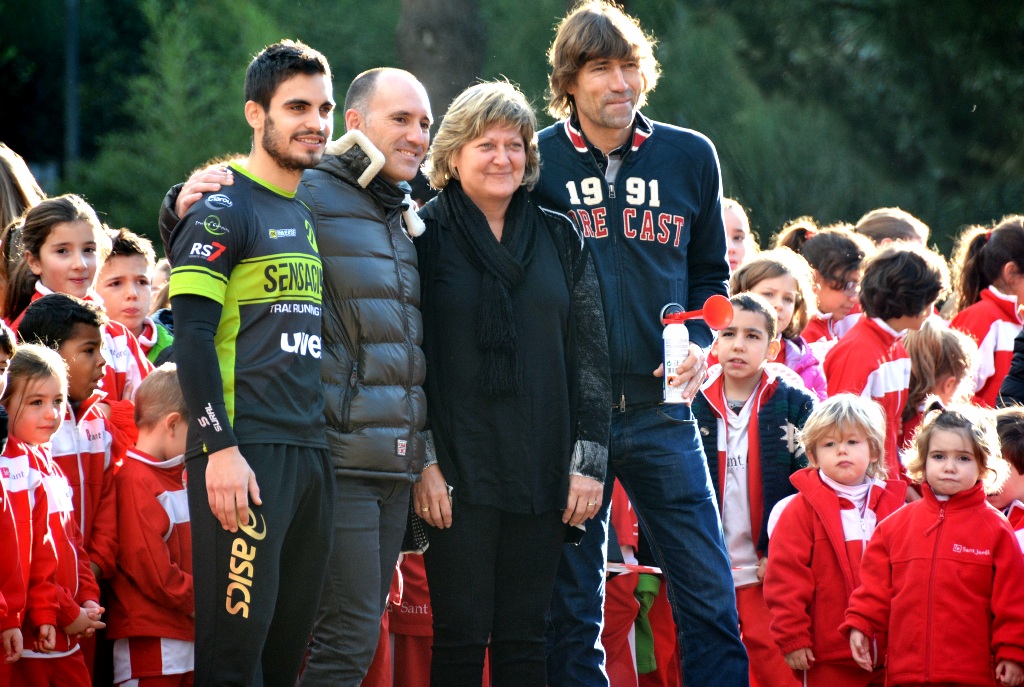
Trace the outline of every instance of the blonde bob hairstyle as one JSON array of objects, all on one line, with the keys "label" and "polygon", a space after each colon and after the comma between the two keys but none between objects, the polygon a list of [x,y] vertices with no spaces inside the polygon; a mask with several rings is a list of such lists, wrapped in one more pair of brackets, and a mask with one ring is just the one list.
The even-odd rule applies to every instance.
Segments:
[{"label": "blonde bob hairstyle", "polygon": [[868,465],[866,473],[868,477],[882,479],[888,476],[884,452],[885,435],[884,430],[886,424],[883,410],[876,402],[848,393],[841,393],[827,399],[815,407],[801,431],[801,440],[811,465],[816,467],[815,446],[826,436],[841,436],[856,432],[863,435],[868,443],[869,455],[873,459]]},{"label": "blonde bob hairstyle", "polygon": [[815,308],[815,297],[812,284],[813,280],[811,267],[803,257],[788,248],[778,248],[756,254],[743,263],[733,274],[730,281],[730,292],[734,294],[752,290],[762,281],[783,276],[790,276],[796,284],[794,310],[791,322],[781,334],[784,339],[795,339],[802,332]]},{"label": "blonde bob hairstyle", "polygon": [[535,132],[537,126],[536,115],[523,94],[517,87],[505,81],[495,81],[475,84],[467,88],[454,99],[441,122],[430,148],[422,170],[432,188],[442,190],[452,178],[458,178],[452,163],[459,151],[467,144],[483,135],[488,128],[494,126],[505,126],[518,130],[523,139],[526,152],[526,165],[522,184],[531,190],[539,177],[540,169],[539,156]]},{"label": "blonde bob hairstyle", "polygon": [[957,404],[944,407],[937,397],[929,397],[920,429],[915,437],[913,457],[907,467],[908,476],[920,484],[926,480],[926,467],[931,437],[934,432],[939,430],[956,433],[965,439],[970,446],[978,465],[980,478],[987,494],[998,493],[1009,476],[1009,465],[1002,456],[997,428],[991,411],[967,404]]}]

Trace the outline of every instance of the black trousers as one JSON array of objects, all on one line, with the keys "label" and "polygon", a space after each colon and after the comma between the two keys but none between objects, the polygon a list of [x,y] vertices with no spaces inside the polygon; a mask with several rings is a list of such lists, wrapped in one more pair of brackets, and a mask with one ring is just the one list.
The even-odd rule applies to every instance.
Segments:
[{"label": "black trousers", "polygon": [[191,521],[196,620],[195,687],[294,687],[310,635],[329,558],[332,537],[334,478],[327,450],[281,445],[246,445],[239,448],[257,477],[263,506],[250,507],[250,521],[235,534],[223,529],[208,505],[205,476],[209,457],[205,455],[187,461],[187,486]]},{"label": "black trousers", "polygon": [[431,687],[480,687],[486,648],[489,644],[492,687],[546,687],[545,621],[563,545],[566,526],[561,522],[561,510],[538,514],[517,514],[455,501],[452,527],[445,530],[429,529],[430,545],[424,556],[434,620],[434,638],[431,671]]}]

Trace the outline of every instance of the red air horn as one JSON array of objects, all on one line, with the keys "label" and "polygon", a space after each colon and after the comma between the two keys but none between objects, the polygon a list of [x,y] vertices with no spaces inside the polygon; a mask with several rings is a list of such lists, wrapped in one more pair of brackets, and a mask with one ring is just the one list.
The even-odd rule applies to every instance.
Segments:
[{"label": "red air horn", "polygon": [[661,311],[661,320],[665,327],[663,334],[664,368],[665,372],[663,392],[664,403],[682,403],[686,401],[683,395],[683,387],[671,385],[676,370],[685,360],[689,354],[689,342],[688,333],[684,321],[692,319],[703,319],[712,329],[719,330],[729,326],[733,318],[733,307],[729,299],[721,295],[713,295],[707,299],[702,309],[688,312],[684,312],[681,305],[674,303],[667,304]]},{"label": "red air horn", "polygon": [[[662,311],[662,321],[663,325],[679,323],[692,319],[703,319],[711,329],[718,330],[727,327],[731,324],[734,312],[733,307],[729,299],[721,295],[712,295],[706,300],[703,309],[686,312],[682,311],[682,306],[672,303],[665,306]],[[677,308],[679,312],[668,312]]]}]

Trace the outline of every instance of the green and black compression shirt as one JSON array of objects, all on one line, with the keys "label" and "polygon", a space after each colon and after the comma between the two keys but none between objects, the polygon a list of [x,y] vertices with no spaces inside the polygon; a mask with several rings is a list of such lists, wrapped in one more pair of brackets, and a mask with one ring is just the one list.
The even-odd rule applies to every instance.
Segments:
[{"label": "green and black compression shirt", "polygon": [[183,393],[192,414],[187,455],[212,452],[234,445],[265,443],[325,447],[322,388],[320,378],[322,269],[309,209],[290,193],[257,178],[240,166],[233,164],[235,183],[198,200],[178,223],[170,249],[172,268],[170,289],[176,320],[175,347]]}]

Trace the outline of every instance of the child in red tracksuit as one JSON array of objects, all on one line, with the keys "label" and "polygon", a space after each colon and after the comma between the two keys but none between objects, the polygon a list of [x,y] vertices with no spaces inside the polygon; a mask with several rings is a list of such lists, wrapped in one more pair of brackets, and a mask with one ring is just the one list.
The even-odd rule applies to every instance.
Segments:
[{"label": "child in red tracksuit", "polygon": [[944,260],[934,252],[909,244],[894,244],[875,255],[867,262],[861,284],[860,302],[865,314],[853,327],[826,355],[823,364],[830,396],[847,392],[877,401],[884,409],[886,425],[885,456],[888,473],[894,477],[906,474],[898,453],[902,427],[902,416],[909,388],[911,361],[901,341],[904,331],[919,329],[931,314],[936,299],[948,288],[949,276]]},{"label": "child in red tracksuit", "polygon": [[183,482],[185,442],[189,415],[178,384],[175,365],[167,363],[148,375],[136,394],[135,420],[140,432],[136,448],[130,449],[115,479],[117,484],[119,547],[116,572],[112,581],[108,636],[114,640],[114,684],[136,687],[187,687],[192,684],[194,659],[194,604],[191,553],[191,536],[187,496]]},{"label": "child in red tracksuit", "polygon": [[813,270],[814,290],[817,298],[816,311],[800,334],[806,341],[818,360],[822,360],[828,351],[861,317],[858,303],[863,261],[876,251],[868,239],[852,231],[852,225],[838,225],[819,228],[811,217],[801,217],[786,224],[779,233],[773,247],[790,249],[804,257]]},{"label": "child in red tracksuit", "polygon": [[170,359],[173,336],[165,326],[149,316],[153,291],[152,282],[154,271],[155,256],[152,244],[149,240],[125,228],[107,230],[112,248],[99,272],[95,289],[102,298],[104,309],[111,320],[122,325],[136,337],[141,351],[151,363],[156,364]]},{"label": "child in red tracksuit", "polygon": [[[0,276],[8,282],[3,305],[3,315],[19,335],[21,320],[29,304],[51,293],[63,293],[102,305],[102,299],[93,291],[98,268],[110,250],[110,240],[103,230],[94,209],[78,195],[67,194],[44,200],[25,213],[16,226],[20,260],[12,260],[9,269],[6,261],[0,261]],[[108,403],[132,398],[141,381],[152,367],[135,338],[124,326],[116,322],[107,322],[103,328],[103,352],[107,365],[101,387],[107,395]]]},{"label": "child in red tracksuit", "polygon": [[1002,382],[1008,373],[1013,355],[1013,342],[1022,327],[1018,309],[1024,295],[1024,217],[1018,215],[1004,218],[994,228],[970,227],[959,238],[953,261],[957,275],[957,306],[959,311],[951,322],[951,326],[971,336],[979,346],[980,364],[976,375],[974,403],[995,408]]},{"label": "child in red tracksuit", "polygon": [[1,399],[10,416],[10,434],[0,471],[14,509],[18,533],[19,555],[28,596],[22,624],[23,635],[33,641],[13,667],[12,684],[16,687],[39,687],[46,684],[63,687],[87,687],[91,681],[78,644],[79,635],[89,636],[102,627],[98,587],[90,569],[73,513],[70,485],[57,464],[49,456],[48,443],[63,415],[67,386],[64,361],[52,350],[25,344],[18,349],[9,368],[10,383]]},{"label": "child in red tracksuit", "polygon": [[772,616],[771,635],[789,666],[797,672],[804,685],[828,687],[835,685],[883,685],[885,672],[879,668],[869,672],[862,671],[849,656],[848,641],[838,632],[851,594],[860,582],[859,569],[863,552],[876,524],[903,504],[907,485],[900,480],[884,481],[884,418],[877,403],[848,394],[836,395],[818,406],[804,425],[801,439],[812,466],[793,474],[790,479],[798,493],[779,502],[771,514],[769,523],[771,553],[764,583],[764,595]]},{"label": "child in red tracksuit", "polygon": [[960,685],[1020,685],[1024,677],[1024,558],[1007,520],[985,500],[985,489],[1006,476],[995,427],[985,412],[973,406],[955,406],[944,410],[938,402],[928,408],[916,444],[916,455],[908,466],[908,475],[923,482],[923,498],[899,510],[879,525],[867,548],[861,567],[861,584],[853,594],[841,631],[848,634],[852,656],[863,668],[871,668],[870,635],[887,631],[889,640],[886,662],[887,685],[955,684]]},{"label": "child in red tracksuit", "polygon": [[51,441],[51,454],[66,475],[72,487],[75,514],[93,573],[99,580],[113,576],[117,552],[117,523],[114,471],[137,434],[133,417],[134,405],[127,401],[108,404],[104,393],[97,388],[105,373],[105,361],[102,355],[102,330],[109,320],[98,305],[63,294],[51,294],[33,302],[24,312],[19,333],[22,340],[41,344],[58,352],[68,366],[68,401],[64,419]]}]

